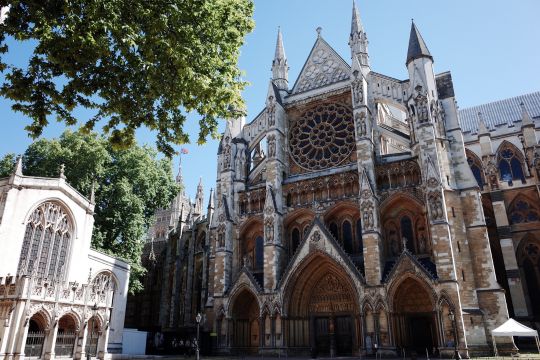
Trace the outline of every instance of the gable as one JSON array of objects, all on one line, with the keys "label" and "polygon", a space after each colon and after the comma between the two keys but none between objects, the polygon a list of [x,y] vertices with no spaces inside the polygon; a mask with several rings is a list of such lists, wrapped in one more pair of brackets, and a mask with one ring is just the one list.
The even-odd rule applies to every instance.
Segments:
[{"label": "gable", "polygon": [[294,94],[318,88],[345,80],[349,79],[350,67],[321,36],[316,41],[294,85],[292,92]]}]

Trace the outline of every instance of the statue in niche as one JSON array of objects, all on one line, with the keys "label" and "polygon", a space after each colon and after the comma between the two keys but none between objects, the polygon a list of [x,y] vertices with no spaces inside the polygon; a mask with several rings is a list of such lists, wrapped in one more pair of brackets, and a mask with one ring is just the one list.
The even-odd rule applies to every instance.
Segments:
[{"label": "statue in niche", "polygon": [[270,127],[275,126],[275,115],[276,109],[275,100],[273,96],[269,96],[268,100],[267,109],[267,116],[268,126]]},{"label": "statue in niche", "polygon": [[243,150],[238,150],[236,155],[235,164],[235,171],[238,179],[242,179],[245,175],[245,151]]},{"label": "statue in niche", "polygon": [[408,240],[406,237],[402,237],[402,241],[403,249],[406,250],[411,250],[407,248],[407,244]]},{"label": "statue in niche", "polygon": [[358,71],[355,71],[354,74],[355,78],[352,83],[353,101],[353,102],[355,106],[361,105],[364,99],[363,85],[363,81],[361,77],[358,77]]},{"label": "statue in niche", "polygon": [[439,220],[443,218],[444,214],[441,197],[437,195],[435,195],[430,198],[430,207],[431,211],[432,219],[437,220]]},{"label": "statue in niche", "polygon": [[355,117],[356,117],[357,131],[359,136],[366,136],[367,134],[367,128],[366,117],[365,113],[357,113]]},{"label": "statue in niche", "polygon": [[227,169],[230,168],[231,164],[231,147],[229,143],[229,139],[227,136],[225,139],[225,143],[223,153],[223,169]]},{"label": "statue in niche", "polygon": [[271,217],[267,219],[265,223],[265,234],[266,242],[271,243],[269,242],[273,242],[274,238],[274,222],[273,217]]},{"label": "statue in niche", "polygon": [[428,121],[428,108],[425,100],[421,100],[418,106],[418,112],[419,122],[424,122]]},{"label": "statue in niche", "polygon": [[276,156],[276,140],[274,135],[269,135],[268,138],[268,155],[271,159],[272,158]]}]

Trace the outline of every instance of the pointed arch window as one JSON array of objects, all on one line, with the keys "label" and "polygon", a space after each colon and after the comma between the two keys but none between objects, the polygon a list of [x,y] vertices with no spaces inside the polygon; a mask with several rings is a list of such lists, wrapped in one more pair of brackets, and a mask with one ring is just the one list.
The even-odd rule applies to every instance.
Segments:
[{"label": "pointed arch window", "polygon": [[484,176],[482,168],[482,164],[478,158],[474,155],[470,153],[467,150],[467,162],[479,186],[482,191],[485,183],[485,181]]},{"label": "pointed arch window", "polygon": [[412,223],[411,218],[407,215],[403,215],[400,220],[401,234],[401,240],[406,239],[406,243],[407,247],[408,250],[414,253],[415,252],[414,243],[414,239]]},{"label": "pointed arch window", "polygon": [[264,248],[263,237],[259,235],[256,239],[255,248],[255,268],[259,270],[263,269],[264,255]]},{"label": "pointed arch window", "polygon": [[45,202],[39,206],[29,217],[26,226],[18,268],[18,275],[26,274],[35,276],[39,278],[60,279],[64,277],[66,269],[65,269],[73,232],[73,225],[71,219],[62,207],[58,204],[54,202]]},{"label": "pointed arch window", "polygon": [[361,219],[359,218],[356,223],[356,235],[358,246],[358,250],[357,252],[361,254],[363,253],[363,245],[362,232]]},{"label": "pointed arch window", "polygon": [[513,180],[521,180],[523,184],[526,182],[522,165],[522,162],[515,147],[509,144],[503,147],[499,152],[498,158],[498,162],[501,181],[507,181],[509,185],[512,185]]},{"label": "pointed arch window", "polygon": [[353,250],[353,240],[352,227],[351,223],[347,220],[345,220],[342,225],[343,243],[344,248],[347,253],[352,254]]},{"label": "pointed arch window", "polygon": [[339,232],[337,224],[334,222],[332,222],[329,227],[329,229],[331,233],[334,237],[336,240],[340,241],[339,236]]},{"label": "pointed arch window", "polygon": [[525,223],[532,222],[536,222],[540,220],[539,210],[532,206],[528,200],[523,198],[519,198],[521,199],[516,199],[510,209],[510,223],[513,224]]},{"label": "pointed arch window", "polygon": [[299,245],[300,241],[300,232],[297,227],[292,230],[291,237],[291,248],[292,250],[291,255],[295,253]]}]

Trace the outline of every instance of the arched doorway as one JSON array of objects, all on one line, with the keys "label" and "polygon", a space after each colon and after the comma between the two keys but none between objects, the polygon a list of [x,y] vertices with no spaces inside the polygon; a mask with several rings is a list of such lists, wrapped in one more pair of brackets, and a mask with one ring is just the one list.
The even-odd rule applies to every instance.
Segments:
[{"label": "arched doorway", "polygon": [[329,258],[321,254],[316,254],[296,271],[297,276],[291,279],[285,291],[286,303],[288,310],[288,318],[286,324],[286,345],[295,352],[315,351],[318,356],[353,355],[358,346],[357,338],[359,331],[357,295],[354,290],[354,286],[344,270]]},{"label": "arched doorway", "polygon": [[43,347],[45,339],[45,331],[47,327],[47,320],[45,316],[41,313],[36,313],[30,318],[28,326],[28,331],[25,346],[25,357],[41,357],[43,351]]},{"label": "arched doorway", "polygon": [[260,343],[260,312],[258,302],[256,298],[250,290],[242,290],[235,298],[233,303],[232,314],[233,328],[232,343],[235,350],[241,353],[252,353],[258,350]]},{"label": "arched doorway", "polygon": [[77,325],[76,321],[74,317],[70,315],[65,315],[58,321],[58,328],[55,346],[55,355],[65,357],[71,357],[73,356],[75,344],[77,336]]},{"label": "arched doorway", "polygon": [[394,295],[394,307],[396,339],[396,344],[407,352],[414,351],[420,354],[424,354],[437,346],[437,341],[434,306],[432,297],[425,286],[418,279],[407,277],[397,288]]}]

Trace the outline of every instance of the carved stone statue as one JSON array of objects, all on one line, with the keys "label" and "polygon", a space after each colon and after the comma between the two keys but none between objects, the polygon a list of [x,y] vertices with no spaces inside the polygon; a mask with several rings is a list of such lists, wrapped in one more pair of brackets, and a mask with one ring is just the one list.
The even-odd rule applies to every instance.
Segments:
[{"label": "carved stone statue", "polygon": [[269,135],[268,138],[268,155],[271,159],[272,158],[276,156],[276,140],[274,135]]},{"label": "carved stone statue", "polygon": [[363,82],[361,77],[358,77],[358,75],[356,72],[355,77],[355,78],[352,83],[353,103],[356,106],[361,105],[364,99],[363,86]]},{"label": "carved stone statue", "polygon": [[273,217],[270,217],[266,219],[265,224],[265,234],[266,242],[268,243],[273,242],[274,238],[274,221]]},{"label": "carved stone statue", "polygon": [[235,169],[236,175],[238,179],[242,179],[245,175],[245,151],[241,150],[239,150],[236,155],[235,164]]},{"label": "carved stone statue", "polygon": [[275,100],[273,96],[269,96],[268,101],[266,112],[268,125],[270,127],[275,126],[275,113],[276,109]]}]

